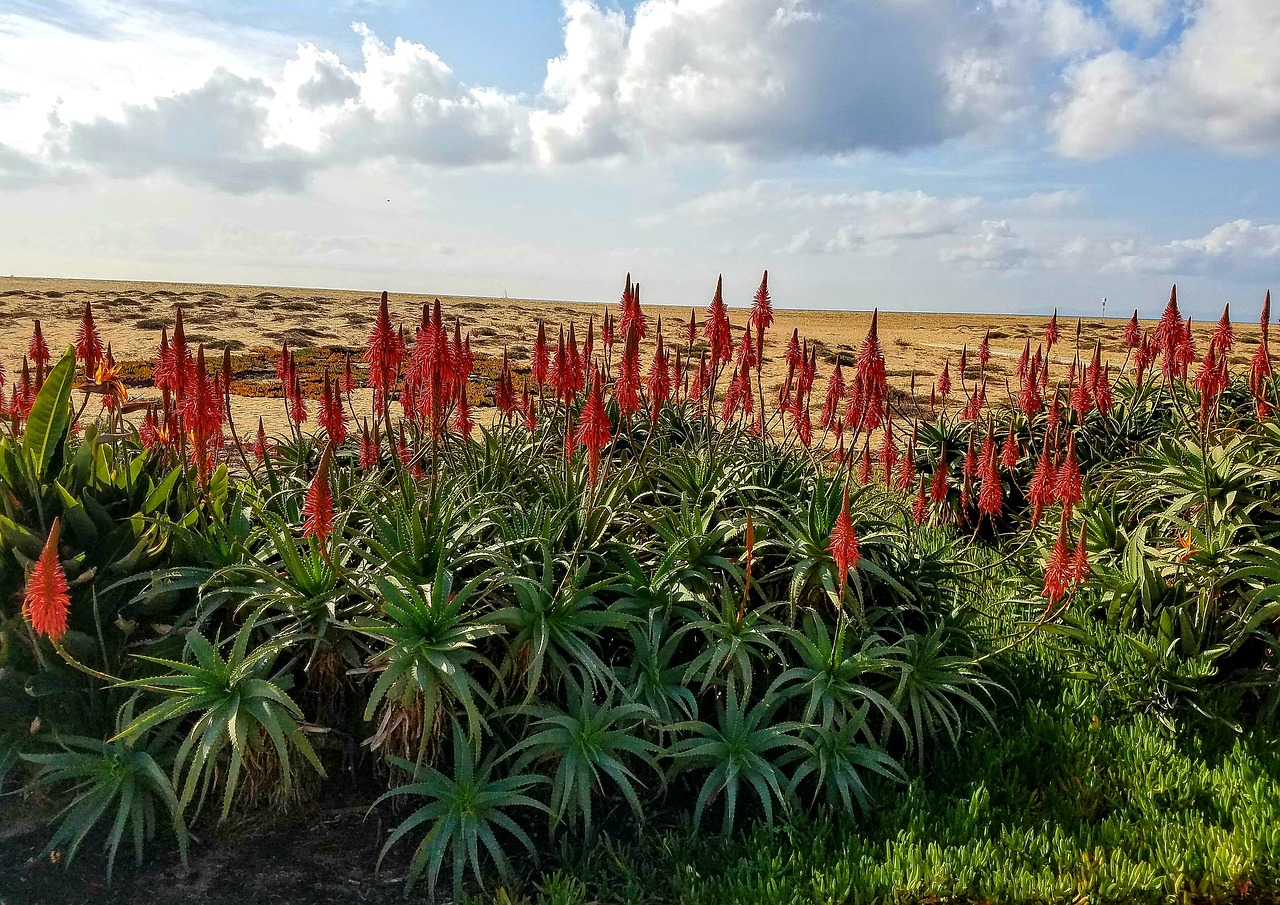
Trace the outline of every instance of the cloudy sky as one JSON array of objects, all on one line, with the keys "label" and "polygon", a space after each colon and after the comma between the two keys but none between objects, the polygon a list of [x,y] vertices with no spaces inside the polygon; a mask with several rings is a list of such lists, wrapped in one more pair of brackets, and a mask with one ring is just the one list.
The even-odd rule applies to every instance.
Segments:
[{"label": "cloudy sky", "polygon": [[573,0],[295,0],[5,0],[0,3],[0,273],[252,283],[582,299],[614,298],[628,269],[644,283],[648,301],[704,305],[721,271],[734,302],[745,305],[766,266],[777,305],[802,307],[1098,312],[1105,294],[1109,313],[1135,308],[1156,314],[1175,278],[1188,310],[1207,315],[1231,300],[1243,317],[1280,278],[1280,10],[1277,0]]}]

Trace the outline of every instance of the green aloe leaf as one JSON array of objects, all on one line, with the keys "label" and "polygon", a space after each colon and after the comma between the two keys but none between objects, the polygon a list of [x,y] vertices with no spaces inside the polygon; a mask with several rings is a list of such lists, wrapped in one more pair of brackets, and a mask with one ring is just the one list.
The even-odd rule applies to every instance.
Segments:
[{"label": "green aloe leaf", "polygon": [[73,349],[69,346],[63,356],[51,370],[34,401],[23,436],[23,446],[32,470],[31,477],[35,483],[43,479],[56,450],[63,440],[71,421],[70,396],[75,374],[75,357]]}]

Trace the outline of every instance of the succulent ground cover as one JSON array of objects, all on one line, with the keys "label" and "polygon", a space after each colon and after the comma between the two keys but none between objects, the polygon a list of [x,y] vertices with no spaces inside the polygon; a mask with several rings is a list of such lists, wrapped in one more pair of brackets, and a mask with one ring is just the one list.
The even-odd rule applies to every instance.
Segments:
[{"label": "succulent ground cover", "polygon": [[[1173,293],[1158,326],[1126,325],[1120,367],[1055,315],[1010,371],[991,372],[988,342],[942,362],[930,387],[892,388],[874,317],[857,355],[824,363],[804,336],[775,336],[766,276],[745,324],[733,326],[719,287],[674,343],[650,320],[629,280],[619,305],[599,322],[540,323],[527,355],[476,356],[462,319],[428,304],[415,324],[393,322],[385,296],[365,349],[238,352],[188,342],[180,309],[151,362],[116,362],[88,306],[74,346],[54,355],[35,323],[26,359],[7,374],[0,454],[0,782],[47,818],[47,855],[126,885],[168,859],[199,865],[214,837],[273,823],[305,828],[336,799],[363,815],[362,878],[382,868],[418,894],[560,901],[1158,900],[1269,895],[1280,886],[1280,806],[1275,749],[1280,431],[1264,301],[1260,340],[1244,368],[1233,368],[1234,329],[1227,311],[1202,350]],[[250,384],[282,399],[288,435],[232,421],[230,398]],[[765,343],[786,347],[787,380],[767,390],[759,372]]]}]

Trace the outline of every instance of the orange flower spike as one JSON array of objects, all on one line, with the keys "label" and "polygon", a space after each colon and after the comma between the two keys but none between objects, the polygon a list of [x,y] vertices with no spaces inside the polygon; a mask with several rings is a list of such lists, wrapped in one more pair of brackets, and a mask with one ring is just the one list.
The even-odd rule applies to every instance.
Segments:
[{"label": "orange flower spike", "polygon": [[55,518],[45,545],[28,578],[24,596],[24,613],[33,630],[38,634],[44,634],[55,642],[60,641],[67,629],[70,602],[67,579],[58,555],[58,545],[60,533],[60,521]]}]

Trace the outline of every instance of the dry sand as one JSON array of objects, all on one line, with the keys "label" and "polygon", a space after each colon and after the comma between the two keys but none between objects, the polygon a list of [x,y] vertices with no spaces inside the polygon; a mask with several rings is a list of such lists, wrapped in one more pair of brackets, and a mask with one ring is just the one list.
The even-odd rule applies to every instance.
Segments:
[{"label": "dry sand", "polygon": [[[188,339],[220,350],[229,344],[235,352],[276,348],[286,339],[291,347],[362,351],[377,311],[377,292],[224,285],[0,277],[0,358],[11,375],[20,368],[34,318],[39,318],[53,354],[72,340],[86,302],[91,302],[103,337],[122,360],[150,359],[156,352],[161,326],[172,324],[177,306],[183,307]],[[1045,316],[890,313],[880,313],[879,326],[891,383],[904,391],[915,374],[918,392],[925,397],[946,356],[952,356],[952,378],[961,348],[967,344],[972,358],[987,329],[991,338],[989,401],[1001,399],[1006,375],[1012,384],[1016,361],[1028,337],[1034,347],[1042,335]],[[538,317],[546,319],[552,337],[557,323],[577,322],[580,338],[590,315],[602,316],[604,303],[595,304],[440,296],[447,317],[459,316],[478,355],[500,356],[505,345],[515,363],[524,364],[535,337]],[[778,386],[786,376],[782,357],[793,328],[820,348],[818,396],[838,352],[852,358],[867,331],[871,312],[804,311],[779,309],[765,348],[765,385]],[[1118,364],[1125,358],[1119,338],[1125,319],[1086,319],[1080,327],[1081,346],[1091,352],[1095,341],[1101,341],[1107,358]],[[283,405],[279,399],[244,397],[234,401],[241,424],[263,413],[270,428],[282,425]],[[645,306],[651,320],[661,314],[666,338],[681,344],[690,309]],[[391,297],[393,320],[403,322],[410,337],[427,296],[398,294]],[[1235,366],[1245,363],[1259,339],[1256,325],[1238,326]],[[1063,355],[1072,354],[1076,321],[1062,320]],[[746,310],[730,310],[736,333],[746,321]],[[692,299],[701,323],[708,299]]]}]

